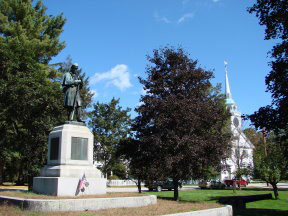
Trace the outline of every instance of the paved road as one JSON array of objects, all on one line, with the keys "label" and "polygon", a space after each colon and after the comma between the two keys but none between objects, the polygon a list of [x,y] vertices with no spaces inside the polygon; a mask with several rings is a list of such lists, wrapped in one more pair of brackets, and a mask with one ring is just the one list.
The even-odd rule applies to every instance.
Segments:
[{"label": "paved road", "polygon": [[[108,193],[111,192],[138,192],[138,191],[137,187],[122,187],[124,188],[118,187],[107,187],[107,191]],[[148,191],[148,189],[143,187],[142,190],[144,191]]]},{"label": "paved road", "polygon": [[[252,183],[247,185],[249,186],[247,187],[254,187],[265,188],[272,188],[272,186],[270,185],[267,187],[267,184],[265,183]],[[278,188],[283,189],[288,189],[288,183],[279,183],[277,184]]]}]

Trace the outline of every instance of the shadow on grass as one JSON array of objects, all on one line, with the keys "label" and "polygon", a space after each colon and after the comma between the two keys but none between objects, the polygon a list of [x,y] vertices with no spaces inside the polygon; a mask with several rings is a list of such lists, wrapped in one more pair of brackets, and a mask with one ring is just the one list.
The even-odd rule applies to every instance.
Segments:
[{"label": "shadow on grass", "polygon": [[230,197],[232,196],[210,196],[208,200],[207,198],[207,201],[217,201],[218,202],[220,198]]},{"label": "shadow on grass", "polygon": [[158,197],[157,195],[157,199],[167,200],[172,201],[174,201],[173,197]]},{"label": "shadow on grass", "polygon": [[[256,208],[238,209],[234,209],[234,216],[288,216],[288,210],[270,209],[261,209],[261,206],[260,208]],[[219,198],[230,197],[232,196],[223,196],[219,195],[217,196],[213,196],[207,197],[207,198],[204,202],[214,202],[219,203]],[[165,196],[157,196],[157,200],[158,199],[173,201],[173,197]],[[202,201],[182,200],[180,196],[179,202],[186,203],[197,203],[202,202],[204,201]],[[257,189],[259,190],[251,189],[246,189],[249,191],[267,191],[271,192],[271,190],[263,189]],[[236,196],[238,195],[236,194],[235,194]]]},{"label": "shadow on grass", "polygon": [[288,211],[286,210],[280,210],[264,209],[260,209],[248,208],[250,209],[236,210],[235,212],[235,216],[276,216],[274,215],[281,216],[286,216],[288,215]]}]

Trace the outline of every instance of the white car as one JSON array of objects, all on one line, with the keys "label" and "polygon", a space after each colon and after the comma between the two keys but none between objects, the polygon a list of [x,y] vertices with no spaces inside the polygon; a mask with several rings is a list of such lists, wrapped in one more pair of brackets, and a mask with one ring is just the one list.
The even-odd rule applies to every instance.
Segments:
[{"label": "white car", "polygon": [[219,180],[211,179],[213,180],[201,180],[198,185],[201,189],[209,188],[214,189],[225,189],[226,186],[225,183],[224,183]]},{"label": "white car", "polygon": [[198,185],[201,189],[205,189],[210,188],[211,184],[211,181],[209,180],[201,180],[198,184]]}]

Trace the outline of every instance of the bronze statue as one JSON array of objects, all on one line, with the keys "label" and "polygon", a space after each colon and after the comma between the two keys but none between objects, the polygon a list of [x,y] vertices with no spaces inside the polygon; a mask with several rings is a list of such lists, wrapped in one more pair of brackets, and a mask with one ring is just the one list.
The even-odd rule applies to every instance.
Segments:
[{"label": "bronze statue", "polygon": [[78,68],[78,64],[74,63],[71,67],[70,71],[65,73],[63,79],[62,83],[63,91],[65,95],[64,98],[64,107],[67,109],[68,113],[68,121],[73,121],[74,115],[76,112],[76,117],[77,121],[81,122],[85,122],[81,119],[82,111],[82,103],[80,95],[80,91],[83,85],[83,83],[81,79],[77,76],[76,72]]}]

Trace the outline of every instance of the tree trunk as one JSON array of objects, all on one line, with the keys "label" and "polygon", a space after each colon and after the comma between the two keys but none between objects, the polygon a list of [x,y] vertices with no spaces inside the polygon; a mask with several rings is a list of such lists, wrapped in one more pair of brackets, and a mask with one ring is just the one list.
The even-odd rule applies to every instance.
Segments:
[{"label": "tree trunk", "polygon": [[18,177],[16,183],[16,185],[24,185],[25,181],[24,175],[23,172],[24,168],[23,170],[23,166],[22,162],[21,162],[18,172]]},{"label": "tree trunk", "polygon": [[236,181],[233,181],[232,188],[233,186],[233,192],[236,193]]},{"label": "tree trunk", "polygon": [[279,198],[278,189],[277,184],[273,183],[274,184],[269,183],[272,185],[275,198],[277,201]]},{"label": "tree trunk", "polygon": [[35,176],[31,175],[28,175],[28,191],[33,191],[33,177]]},{"label": "tree trunk", "polygon": [[17,182],[16,180],[16,185],[24,185],[25,183],[25,179],[23,173],[20,171],[18,175]]},{"label": "tree trunk", "polygon": [[3,181],[4,167],[4,162],[2,161],[0,161],[0,185],[3,185]]},{"label": "tree trunk", "polygon": [[174,191],[174,200],[177,201],[179,200],[179,193],[178,189],[179,183],[178,179],[174,179],[173,177]]},{"label": "tree trunk", "polygon": [[141,180],[139,178],[137,181],[138,192],[141,193],[142,192],[141,185]]}]

